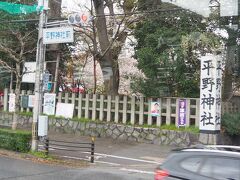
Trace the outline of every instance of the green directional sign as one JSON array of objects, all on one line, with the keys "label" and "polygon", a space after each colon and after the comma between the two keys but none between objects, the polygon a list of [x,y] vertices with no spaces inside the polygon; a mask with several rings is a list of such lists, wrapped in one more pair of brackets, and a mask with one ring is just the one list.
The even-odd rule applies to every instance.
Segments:
[{"label": "green directional sign", "polygon": [[44,8],[42,7],[43,6],[39,7],[36,5],[31,5],[33,6],[29,5],[17,4],[5,2],[0,1],[0,10],[6,11],[7,12],[11,14],[28,14],[40,11]]}]

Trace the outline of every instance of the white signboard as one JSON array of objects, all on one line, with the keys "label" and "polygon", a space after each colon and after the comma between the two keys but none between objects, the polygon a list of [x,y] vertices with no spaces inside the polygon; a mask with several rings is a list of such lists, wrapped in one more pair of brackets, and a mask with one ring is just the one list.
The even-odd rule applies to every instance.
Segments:
[{"label": "white signboard", "polygon": [[22,78],[22,82],[29,83],[35,83],[35,76],[36,66],[36,62],[26,62],[24,63],[23,72],[25,73]]},{"label": "white signboard", "polygon": [[[27,83],[35,83],[36,69],[36,62],[25,62],[23,68],[23,70],[24,74],[22,78],[22,82]],[[44,69],[46,69],[46,61],[44,64]]]},{"label": "white signboard", "polygon": [[43,136],[41,137],[46,136],[47,136],[48,132],[48,116],[39,116],[38,127],[38,136]]},{"label": "white signboard", "polygon": [[73,116],[74,104],[62,103],[57,103],[56,114],[56,116],[61,116],[67,118],[72,118]]},{"label": "white signboard", "polygon": [[28,107],[34,107],[34,103],[35,95],[29,95],[28,102]]},{"label": "white signboard", "polygon": [[9,96],[9,112],[15,112],[15,99],[16,95],[14,93],[10,93]]},{"label": "white signboard", "polygon": [[47,115],[54,115],[55,113],[56,96],[56,94],[49,93],[45,93],[44,96],[44,102],[43,109],[43,113]]},{"label": "white signboard", "polygon": [[221,97],[222,75],[222,67],[221,56],[216,56],[211,54],[203,57],[202,56],[201,63],[201,75],[200,96],[200,120],[199,125],[200,131],[218,131],[220,130],[221,118]]},{"label": "white signboard", "polygon": [[56,28],[47,28],[43,29],[43,44],[49,44],[62,43],[73,42],[74,40],[74,34],[73,27],[60,27]]}]

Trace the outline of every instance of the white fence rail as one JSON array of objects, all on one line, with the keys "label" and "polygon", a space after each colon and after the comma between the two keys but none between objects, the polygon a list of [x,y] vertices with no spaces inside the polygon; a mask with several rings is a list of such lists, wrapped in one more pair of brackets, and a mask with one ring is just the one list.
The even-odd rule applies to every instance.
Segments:
[{"label": "white fence rail", "polygon": [[[178,124],[178,116],[179,102],[180,98],[150,98],[120,95],[118,96],[91,94],[60,93],[58,93],[56,102],[68,103],[72,103],[75,105],[74,112],[74,116],[79,118],[83,118],[102,121],[118,123],[122,124],[143,125],[153,125],[160,126],[164,124],[170,125],[171,124]],[[199,99],[190,98],[186,98],[186,126],[193,125],[198,127],[199,121]],[[155,101],[160,102],[160,107],[161,117],[153,117],[151,114],[151,102]],[[7,111],[8,109],[8,96],[9,92],[6,88],[5,93],[4,102],[4,110]],[[21,106],[21,111],[31,112],[33,108],[22,108]],[[21,95],[29,95],[33,93],[30,91],[22,91]]]},{"label": "white fence rail", "polygon": [[[75,105],[74,110],[74,116],[80,118],[84,118],[94,120],[124,124],[141,125],[147,125],[151,126],[153,125],[160,126],[165,124],[168,125],[173,124],[178,125],[179,111],[179,100],[183,98],[150,98],[129,96],[121,95],[117,96],[90,94],[63,93],[59,93],[57,96],[56,102],[68,103],[72,103]],[[199,125],[199,110],[200,100],[197,98],[184,98],[186,101],[186,125],[187,127],[191,125],[198,127]],[[158,117],[153,117],[151,114],[151,102],[155,101],[160,102],[160,109],[161,115]],[[239,106],[231,103],[222,103],[223,112],[239,112]],[[9,91],[5,88],[4,99],[4,110],[7,111],[8,109],[8,98]],[[33,108],[23,108],[22,106],[21,111],[31,112]],[[29,95],[33,93],[30,91],[22,91],[21,95]]]}]

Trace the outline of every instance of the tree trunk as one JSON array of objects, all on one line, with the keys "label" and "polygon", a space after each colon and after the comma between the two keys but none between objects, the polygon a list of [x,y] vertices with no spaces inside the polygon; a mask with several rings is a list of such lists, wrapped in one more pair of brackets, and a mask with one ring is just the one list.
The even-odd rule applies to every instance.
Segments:
[{"label": "tree trunk", "polygon": [[232,97],[233,91],[233,75],[234,59],[235,58],[234,56],[236,47],[234,46],[228,46],[227,49],[226,63],[224,76],[223,79],[223,94],[222,92],[223,97],[223,101],[231,100],[229,99]]},{"label": "tree trunk", "polygon": [[108,94],[112,95],[116,95],[118,94],[119,80],[119,71],[118,64],[117,60],[114,60],[111,48],[111,44],[108,37],[108,33],[107,29],[106,20],[105,16],[103,16],[104,12],[104,0],[93,0],[94,4],[95,11],[97,16],[96,21],[97,34],[98,36],[101,52],[102,56],[98,58],[101,68],[103,74],[105,91]]},{"label": "tree trunk", "polygon": [[[16,75],[16,80],[15,95],[15,110],[13,116],[12,130],[16,130],[17,129],[18,119],[18,114],[20,110],[20,98],[21,78],[17,73]],[[16,64],[16,71],[20,73],[20,65],[18,64]]]},{"label": "tree trunk", "polygon": [[[106,57],[106,59],[99,61],[101,68],[103,76],[104,82],[104,86],[106,94],[115,95],[119,94],[118,93],[119,83],[119,67],[118,62],[116,59],[114,62],[112,57]],[[109,55],[111,55],[110,53]]]}]

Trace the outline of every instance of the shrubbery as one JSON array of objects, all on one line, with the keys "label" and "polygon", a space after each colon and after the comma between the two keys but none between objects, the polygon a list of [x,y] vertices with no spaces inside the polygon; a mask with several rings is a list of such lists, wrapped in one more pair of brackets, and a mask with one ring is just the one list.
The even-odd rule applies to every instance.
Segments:
[{"label": "shrubbery", "polygon": [[26,131],[15,131],[8,129],[0,129],[0,148],[11,150],[19,152],[28,152],[30,149],[31,133]]},{"label": "shrubbery", "polygon": [[222,117],[222,127],[226,132],[228,134],[232,136],[236,135],[240,135],[240,113],[225,113]]}]

